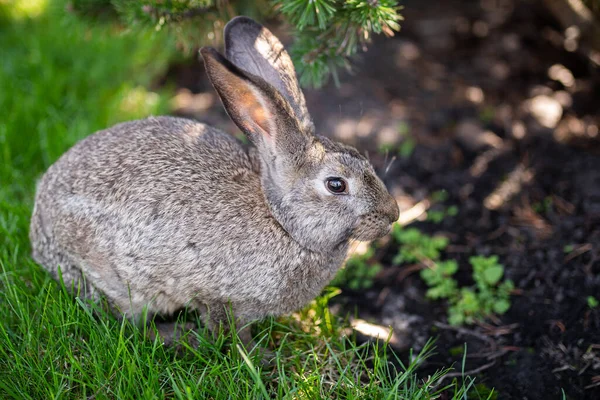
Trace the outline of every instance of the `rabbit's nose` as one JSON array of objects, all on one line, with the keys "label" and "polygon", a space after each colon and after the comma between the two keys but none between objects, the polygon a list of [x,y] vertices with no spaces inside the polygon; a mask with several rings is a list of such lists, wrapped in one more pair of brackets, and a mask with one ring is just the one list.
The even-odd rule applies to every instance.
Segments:
[{"label": "rabbit's nose", "polygon": [[399,207],[395,199],[391,195],[387,195],[389,196],[387,200],[384,204],[384,214],[389,220],[390,224],[391,224],[397,221],[399,217]]}]

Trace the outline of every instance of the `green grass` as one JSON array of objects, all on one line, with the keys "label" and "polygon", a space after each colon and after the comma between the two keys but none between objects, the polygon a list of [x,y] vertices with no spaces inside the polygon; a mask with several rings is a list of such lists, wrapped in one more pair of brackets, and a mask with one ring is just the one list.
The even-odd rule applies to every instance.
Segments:
[{"label": "green grass", "polygon": [[[91,133],[120,121],[168,112],[169,90],[153,93],[146,89],[176,56],[171,40],[149,31],[125,32],[115,25],[78,19],[65,12],[65,2],[24,1],[0,0],[0,399],[151,399],[174,398],[255,399],[265,397],[297,399],[335,398],[396,399],[433,399],[443,390],[451,398],[464,398],[473,381],[461,378],[443,387],[435,386],[443,371],[432,376],[421,376],[416,369],[431,351],[430,345],[404,367],[382,343],[359,345],[344,336],[346,325],[328,311],[326,294],[295,315],[259,324],[258,340],[276,351],[276,359],[269,365],[262,365],[259,354],[242,348],[235,337],[219,336],[215,339],[201,331],[190,333],[177,347],[165,347],[157,340],[147,339],[147,328],[139,328],[110,316],[102,309],[71,296],[34,263],[29,256],[28,227],[36,181],[46,168],[76,141]],[[198,341],[199,347],[189,347],[187,339]]]}]

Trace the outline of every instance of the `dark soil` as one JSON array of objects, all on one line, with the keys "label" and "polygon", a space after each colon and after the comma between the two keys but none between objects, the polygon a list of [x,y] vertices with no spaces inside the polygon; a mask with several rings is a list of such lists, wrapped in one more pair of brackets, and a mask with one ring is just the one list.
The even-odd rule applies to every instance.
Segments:
[{"label": "dark soil", "polygon": [[[563,389],[568,399],[600,399],[600,309],[590,309],[586,297],[600,295],[600,71],[584,51],[566,51],[564,31],[537,1],[406,1],[402,31],[393,39],[379,38],[357,63],[355,75],[344,75],[339,89],[333,85],[306,92],[307,102],[320,133],[355,145],[370,156],[404,211],[439,190],[447,191],[446,205],[457,205],[460,213],[437,224],[425,220],[412,222],[421,231],[446,235],[451,243],[444,257],[460,261],[459,283],[470,286],[468,257],[475,254],[498,255],[516,286],[511,308],[503,317],[461,330],[447,327],[445,304],[424,299],[425,287],[418,273],[407,274],[405,268],[389,264],[397,245],[388,242],[378,256],[387,266],[371,289],[358,292],[346,290],[335,301],[337,305],[376,325],[392,326],[400,339],[395,346],[405,356],[408,345],[418,350],[430,336],[437,336],[437,354],[428,361],[427,371],[463,361],[457,349],[467,344],[466,371],[474,371],[478,382],[496,389],[499,399],[561,399]],[[166,80],[182,88],[177,98],[178,112],[235,132],[204,76],[200,64],[174,66]],[[389,158],[379,148],[401,145],[409,137],[417,144],[408,156],[398,158],[384,175]]]}]

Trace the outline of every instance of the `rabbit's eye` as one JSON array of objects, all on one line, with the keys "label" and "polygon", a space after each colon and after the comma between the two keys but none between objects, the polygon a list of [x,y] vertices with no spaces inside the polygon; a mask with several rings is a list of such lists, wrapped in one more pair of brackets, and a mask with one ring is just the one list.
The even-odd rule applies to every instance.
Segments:
[{"label": "rabbit's eye", "polygon": [[347,192],[347,184],[345,180],[341,178],[327,178],[326,182],[326,186],[329,191],[334,194],[346,194]]}]

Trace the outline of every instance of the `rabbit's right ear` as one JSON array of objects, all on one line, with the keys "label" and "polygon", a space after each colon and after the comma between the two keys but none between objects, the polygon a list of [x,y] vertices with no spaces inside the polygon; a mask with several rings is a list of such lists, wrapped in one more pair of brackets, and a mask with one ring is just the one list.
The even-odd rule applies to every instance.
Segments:
[{"label": "rabbit's right ear", "polygon": [[214,49],[205,47],[200,51],[204,60],[206,71],[226,110],[234,122],[250,139],[267,159],[274,157],[284,157],[293,161],[298,161],[304,154],[303,150],[309,145],[313,137],[301,128],[288,101],[271,85],[259,77],[247,73],[233,64]]},{"label": "rabbit's right ear", "polygon": [[314,126],[308,112],[303,94],[298,83],[294,66],[291,59],[280,40],[267,29],[252,19],[244,16],[238,16],[229,21],[224,28],[225,55],[232,63],[250,74],[260,77],[277,89],[290,105],[301,128],[308,133],[314,133]]}]

